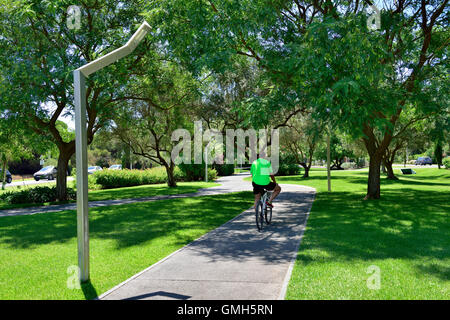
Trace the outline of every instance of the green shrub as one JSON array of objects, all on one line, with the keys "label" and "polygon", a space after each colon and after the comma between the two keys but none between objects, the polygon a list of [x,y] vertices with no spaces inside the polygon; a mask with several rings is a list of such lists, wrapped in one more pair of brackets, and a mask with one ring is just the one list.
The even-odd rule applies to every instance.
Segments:
[{"label": "green shrub", "polygon": [[365,158],[357,158],[356,161],[356,166],[357,168],[361,168],[365,167],[367,162]]},{"label": "green shrub", "polygon": [[[201,181],[205,179],[205,168],[204,164],[187,164],[181,163],[179,166],[184,178],[184,181]],[[212,181],[216,179],[218,174],[216,169],[212,168],[208,168],[208,181]]]},{"label": "green shrub", "polygon": [[289,153],[281,153],[280,155],[279,162],[279,166],[278,171],[276,175],[281,176],[293,175],[297,175],[301,173],[301,169],[300,165],[297,165],[295,156]]},{"label": "green shrub", "polygon": [[[210,168],[208,168],[208,181],[212,181],[216,180],[218,175],[216,169]],[[234,168],[233,169],[234,171]]]},{"label": "green shrub", "polygon": [[345,169],[356,169],[357,167],[356,163],[352,162],[346,162],[342,164],[341,167]]},{"label": "green shrub", "polygon": [[179,167],[187,181],[194,181],[203,180],[204,178],[204,172],[205,168],[203,164],[190,164],[180,163]]},{"label": "green shrub", "polygon": [[[92,175],[88,177],[94,181],[90,181],[89,188],[98,189],[107,189],[152,184],[167,183],[167,175],[165,167],[157,167],[144,170],[131,170],[127,169],[119,170],[104,170],[96,172]],[[186,176],[182,170],[178,167],[174,167],[174,175],[175,181],[198,181],[194,179]]]},{"label": "green shrub", "polygon": [[301,168],[300,166],[296,164],[292,164],[280,163],[278,171],[276,175],[280,176],[295,175],[299,175],[301,172]]},{"label": "green shrub", "polygon": [[[11,191],[0,194],[0,199],[10,204],[38,203],[55,202],[57,199],[56,186],[51,187],[43,186],[36,187],[25,189],[17,191]],[[67,188],[68,200],[76,200],[76,192],[71,188]]]},{"label": "green shrub", "polygon": [[234,174],[234,164],[218,164],[214,163],[212,166],[212,168],[216,170],[218,176],[228,176]]},{"label": "green shrub", "polygon": [[104,170],[95,172],[92,176],[92,179],[94,179],[96,185],[100,185],[102,189],[106,189],[124,187],[135,186],[149,184],[165,183],[167,180],[167,175],[164,167],[159,167],[145,170],[131,170],[127,169],[119,170]]},{"label": "green shrub", "polygon": [[[167,175],[166,170],[163,166],[144,170],[132,170],[128,169],[118,170],[106,170],[98,171],[93,174],[88,176],[88,186],[90,190],[107,189],[126,187],[151,184],[159,184],[167,182]],[[198,181],[204,179],[204,165],[202,170],[198,170],[193,173],[189,170],[187,175],[181,168],[177,167],[174,168],[174,175],[175,181]],[[208,171],[208,179],[212,181],[217,178],[217,171],[213,169]],[[75,186],[75,182],[73,182],[73,186]]]},{"label": "green shrub", "polygon": [[447,157],[443,159],[442,162],[446,169],[450,169],[450,157]]}]

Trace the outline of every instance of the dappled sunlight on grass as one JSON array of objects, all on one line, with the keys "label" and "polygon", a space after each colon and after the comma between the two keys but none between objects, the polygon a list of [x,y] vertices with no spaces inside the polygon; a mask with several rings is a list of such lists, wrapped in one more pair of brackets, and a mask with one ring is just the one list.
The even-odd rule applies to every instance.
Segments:
[{"label": "dappled sunlight on grass", "polygon": [[67,289],[68,266],[77,265],[76,220],[76,211],[67,211],[55,213],[47,213],[30,216],[3,217],[0,221],[0,259],[2,263],[0,271],[0,299],[78,299],[93,298],[161,259],[207,232],[223,224],[251,206],[253,196],[251,191],[231,194],[176,199],[97,208],[90,210],[90,233],[91,283],[80,290]]},{"label": "dappled sunlight on grass", "polygon": [[[280,183],[294,183],[316,187],[318,191],[290,283],[287,298],[293,299],[450,299],[450,281],[448,264],[450,266],[450,223],[449,219],[450,205],[450,171],[434,169],[416,169],[417,174],[408,177],[400,176],[400,180],[392,181],[382,178],[381,199],[377,200],[363,201],[367,180],[367,172],[351,171],[332,172],[332,193],[327,192],[326,173],[314,172],[312,179],[304,179],[300,177],[279,177]],[[367,269],[371,264],[380,267],[382,278],[380,290],[369,290],[366,285],[366,280],[369,276]]]},{"label": "dappled sunlight on grass", "polygon": [[[167,184],[155,184],[111,189],[101,190],[93,190],[89,191],[89,201],[98,201],[120,199],[129,199],[142,198],[163,195],[170,195],[197,192],[199,189],[212,187],[220,185],[220,184],[212,182],[178,182],[176,187],[168,187]],[[40,203],[22,204],[8,204],[4,201],[0,200],[0,210],[14,209],[17,208],[31,207],[46,206],[54,204],[59,204],[72,203],[76,201],[72,201]]]},{"label": "dappled sunlight on grass", "polygon": [[89,191],[89,201],[109,200],[114,199],[126,199],[139,198],[162,195],[168,195],[197,192],[200,188],[206,188],[221,185],[216,183],[194,182],[178,182],[176,187],[169,188],[166,184],[145,185],[132,187],[101,190]]}]

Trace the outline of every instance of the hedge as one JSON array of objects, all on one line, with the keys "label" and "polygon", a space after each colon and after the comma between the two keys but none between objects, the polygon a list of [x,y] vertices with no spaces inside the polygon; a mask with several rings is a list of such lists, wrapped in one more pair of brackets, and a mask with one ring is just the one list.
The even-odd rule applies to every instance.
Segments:
[{"label": "hedge", "polygon": [[217,175],[220,176],[229,176],[234,174],[234,168],[235,168],[234,164],[213,164],[212,167],[214,169],[217,171]]},{"label": "hedge", "polygon": [[[158,167],[144,170],[131,170],[127,169],[119,170],[106,170],[98,171],[89,176],[89,187],[95,188],[106,189],[152,184],[167,183],[167,174],[164,167]],[[195,181],[204,180],[204,166],[200,165],[197,166],[202,166],[202,170],[196,167],[175,167],[174,172],[175,181]],[[217,172],[213,169],[208,169],[208,180],[211,181],[217,179]]]},{"label": "hedge", "polygon": [[[89,189],[108,189],[149,184],[167,183],[167,175],[164,167],[157,167],[152,169],[142,170],[131,170],[127,169],[121,170],[106,170],[98,171],[93,174],[88,176]],[[9,204],[36,203],[40,203],[53,202],[57,201],[56,194],[56,186],[50,187],[39,187],[29,188],[17,191],[8,191],[0,194],[0,200],[4,201]],[[200,173],[196,166],[189,168],[196,170],[195,174],[189,171],[189,178],[179,167],[175,167],[174,174],[176,181],[198,181],[204,179],[204,165]],[[67,188],[68,200],[76,200],[76,192],[74,188],[77,182],[73,181],[72,184],[73,188]],[[208,180],[213,182],[217,177],[217,170],[208,167]]]},{"label": "hedge", "polygon": [[[181,171],[185,182],[186,181],[201,181],[205,179],[205,168],[204,164],[186,164],[182,163],[178,166]],[[208,181],[211,181],[216,179],[218,174],[216,170],[217,169],[210,168],[209,166],[208,171]]]},{"label": "hedge", "polygon": [[[92,176],[95,180],[95,184],[100,185],[101,189],[107,189],[142,185],[163,183],[167,182],[167,175],[164,167],[158,167],[144,170],[133,170],[128,169],[118,170],[104,170],[95,172]],[[175,181],[183,181],[183,175],[180,169],[176,167],[174,170]]]},{"label": "hedge", "polygon": [[[57,199],[56,186],[51,187],[43,186],[36,186],[38,187],[29,188],[17,191],[8,191],[0,194],[0,200],[2,200],[9,204],[37,203],[55,202]],[[67,188],[68,200],[76,200],[76,194],[75,190],[71,188]]]},{"label": "hedge", "polygon": [[279,176],[296,175],[299,175],[301,172],[301,168],[299,165],[295,164],[291,164],[281,163],[279,166],[279,167],[278,171],[276,175]]}]

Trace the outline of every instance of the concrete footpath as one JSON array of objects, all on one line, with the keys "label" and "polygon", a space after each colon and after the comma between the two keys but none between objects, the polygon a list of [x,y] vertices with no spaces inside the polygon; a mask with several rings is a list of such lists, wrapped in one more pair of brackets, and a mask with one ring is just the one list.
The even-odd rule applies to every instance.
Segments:
[{"label": "concrete footpath", "polygon": [[[105,300],[130,299],[195,299],[247,300],[256,299],[284,299],[286,289],[315,194],[314,188],[292,185],[281,185],[283,191],[274,203],[272,224],[264,228],[262,232],[257,232],[253,207],[230,221],[170,255],[98,297]],[[224,190],[250,190],[252,184],[241,180],[246,175],[232,176],[227,187],[221,186]],[[209,193],[214,192],[213,188],[209,188]]]}]

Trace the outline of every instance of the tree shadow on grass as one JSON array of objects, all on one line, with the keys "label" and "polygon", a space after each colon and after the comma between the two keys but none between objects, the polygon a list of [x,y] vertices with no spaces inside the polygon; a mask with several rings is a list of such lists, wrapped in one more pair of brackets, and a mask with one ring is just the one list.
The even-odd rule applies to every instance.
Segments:
[{"label": "tree shadow on grass", "polygon": [[[209,230],[227,221],[250,206],[252,197],[250,191],[236,194],[198,197],[137,203],[126,205],[95,208],[90,210],[89,226],[91,238],[108,239],[115,240],[117,249],[138,245],[168,235],[175,236],[182,244],[191,239],[190,230]],[[75,238],[77,238],[76,211],[65,211],[61,212],[38,214],[30,216],[1,217],[0,234],[0,242],[14,248],[25,249],[52,243],[63,243]]]},{"label": "tree shadow on grass", "polygon": [[[297,258],[305,264],[323,262],[330,260],[364,260],[397,258],[408,259],[426,258],[442,260],[450,257],[450,222],[448,218],[449,208],[448,204],[449,192],[411,189],[406,182],[404,188],[383,192],[382,199],[375,201],[361,201],[361,195],[354,192],[319,193],[313,205],[313,218],[309,221],[305,235],[307,240],[306,244],[302,246]],[[221,225],[252,204],[252,194],[248,192],[234,194],[160,201],[92,209],[90,215],[90,229],[92,238],[115,240],[116,250],[143,244],[149,241],[170,235],[176,239],[176,245],[185,245],[200,235],[190,230],[208,230]],[[76,238],[76,211],[65,212],[39,214],[31,216],[9,217],[0,218],[0,243],[15,248],[28,248],[57,242],[63,243]],[[252,251],[238,251],[234,245],[233,234],[229,234],[228,241],[221,239],[227,253],[237,259],[251,255]],[[448,268],[427,266],[417,267],[425,273],[448,280]],[[247,241],[254,241],[255,234],[247,231],[255,226],[244,221],[240,227],[247,237]],[[279,226],[274,218],[274,224],[260,236],[269,240],[271,236],[275,235]],[[267,262],[288,259],[283,256],[277,256],[268,251],[264,258]],[[316,249],[325,253],[322,257],[311,257],[308,251]],[[96,290],[86,286],[86,296],[92,297]],[[287,204],[294,210],[302,205],[302,201]],[[287,232],[286,237],[295,235]]]},{"label": "tree shadow on grass", "polygon": [[193,193],[198,191],[202,187],[194,185],[184,185],[179,182],[176,188],[170,188],[166,185],[161,185],[157,186],[153,185],[132,187],[115,189],[98,190],[90,193],[90,201],[108,200],[117,199],[130,199],[148,197],[162,195],[169,195],[189,193]]},{"label": "tree shadow on grass", "polygon": [[[442,260],[450,258],[450,227],[448,199],[449,193],[428,190],[424,191],[404,188],[383,193],[382,199],[374,201],[361,201],[357,194],[346,192],[320,193],[313,204],[313,218],[309,221],[305,238],[307,240],[299,252],[298,258],[303,264],[327,262],[331,260],[336,261],[384,259],[433,259]],[[448,269],[423,267],[422,271],[444,279],[448,277]],[[314,256],[319,251],[319,257]]]},{"label": "tree shadow on grass", "polygon": [[424,264],[421,264],[416,266],[416,267],[420,272],[430,274],[441,279],[442,280],[446,281],[450,281],[450,267],[441,265],[429,264],[428,265]]}]

